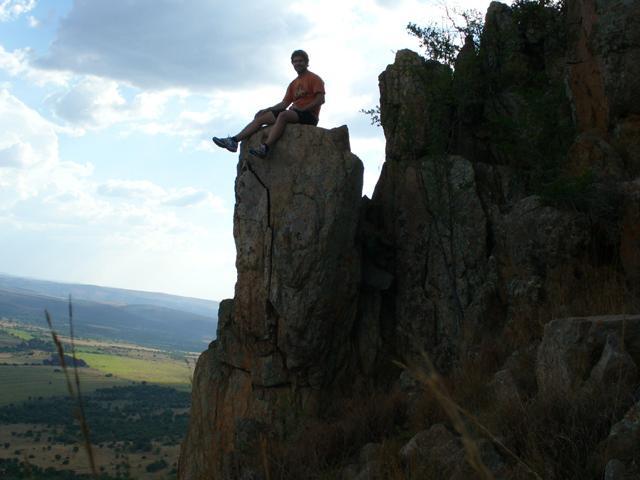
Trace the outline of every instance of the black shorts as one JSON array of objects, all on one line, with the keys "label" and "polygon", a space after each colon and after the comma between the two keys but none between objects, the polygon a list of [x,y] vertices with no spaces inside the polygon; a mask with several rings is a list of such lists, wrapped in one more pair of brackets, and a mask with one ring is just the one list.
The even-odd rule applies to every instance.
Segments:
[{"label": "black shorts", "polygon": [[[317,126],[319,119],[312,114],[308,111],[301,111],[294,108],[291,110],[295,111],[298,116],[300,125],[301,124]],[[282,110],[271,110],[275,118],[281,113],[285,111],[284,109]]]}]

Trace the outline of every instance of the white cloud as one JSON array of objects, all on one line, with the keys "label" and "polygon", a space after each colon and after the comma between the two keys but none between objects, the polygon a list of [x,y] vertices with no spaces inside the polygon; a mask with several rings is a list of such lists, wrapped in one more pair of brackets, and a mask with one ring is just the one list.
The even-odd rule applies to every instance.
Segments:
[{"label": "white cloud", "polygon": [[49,97],[48,101],[53,107],[56,116],[72,124],[83,127],[103,125],[113,123],[118,114],[118,109],[127,103],[120,93],[116,82],[88,76],[64,92],[57,93]]},{"label": "white cloud", "polygon": [[66,85],[71,76],[69,73],[61,71],[48,69],[42,69],[32,66],[30,59],[32,55],[32,51],[28,48],[15,49],[11,52],[6,50],[0,44],[0,70],[4,71],[12,77],[21,77],[36,85],[41,86],[50,84],[57,85]]},{"label": "white cloud", "polygon": [[214,211],[218,213],[224,213],[228,212],[224,205],[224,201],[219,197],[214,195],[210,192],[191,188],[186,188],[181,190],[171,193],[167,199],[163,201],[163,204],[168,206],[183,207],[202,205],[206,205]]},{"label": "white cloud", "polygon": [[36,0],[0,0],[0,22],[4,22],[13,20],[30,11],[36,6]]},{"label": "white cloud", "polygon": [[223,213],[227,212],[222,199],[208,191],[191,187],[165,189],[152,182],[144,180],[110,180],[97,186],[96,191],[99,195],[129,200],[142,200],[149,206],[183,207],[206,206],[216,213]]},{"label": "white cloud", "polygon": [[57,136],[52,125],[38,114],[12,95],[4,88],[0,93],[0,168],[7,167],[25,168],[40,163],[55,163],[58,159],[58,145]]},{"label": "white cloud", "polygon": [[[147,180],[111,180],[96,182],[93,165],[62,161],[58,157],[58,145],[56,133],[51,124],[4,89],[0,94],[0,192],[0,222],[15,230],[30,231],[65,231],[67,235],[77,235],[107,239],[116,237],[137,245],[153,245],[153,251],[159,251],[181,242],[189,242],[184,237],[193,233],[203,218],[207,219],[214,213],[227,213],[223,200],[208,191],[191,187],[163,187]],[[182,212],[177,214],[176,207]]]},{"label": "white cloud", "polygon": [[102,128],[121,123],[146,121],[160,117],[164,112],[166,104],[171,98],[184,96],[184,92],[177,90],[170,90],[150,92],[140,92],[128,101],[124,97],[121,86],[115,81],[92,76],[83,76],[78,78],[65,90],[55,92],[47,97],[46,103],[52,110],[55,116],[67,125],[80,129],[79,133],[83,133],[88,129]]},{"label": "white cloud", "polygon": [[286,0],[264,0],[260,2],[240,2],[230,3],[223,0],[192,0],[188,5],[172,0],[139,0],[135,2],[99,2],[87,0],[75,1],[71,11],[61,22],[55,39],[48,54],[39,60],[39,66],[110,78],[144,87],[161,89],[182,86],[206,90],[216,86],[238,86],[268,81],[279,77],[271,66],[283,47],[300,38],[309,27],[309,23],[300,15],[290,11]]},{"label": "white cloud", "polygon": [[101,184],[97,187],[97,191],[100,195],[114,197],[118,197],[132,199],[157,198],[166,195],[165,190],[157,185],[149,181],[114,180],[110,180],[105,183]]},{"label": "white cloud", "polygon": [[0,148],[0,167],[9,167],[24,168],[37,163],[37,157],[31,145],[30,145],[19,140],[17,142],[11,144],[5,148]]}]

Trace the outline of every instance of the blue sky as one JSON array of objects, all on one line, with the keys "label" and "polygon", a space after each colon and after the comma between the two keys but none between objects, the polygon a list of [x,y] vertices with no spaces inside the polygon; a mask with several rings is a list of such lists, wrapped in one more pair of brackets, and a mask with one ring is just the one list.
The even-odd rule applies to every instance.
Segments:
[{"label": "blue sky", "polygon": [[[371,126],[360,110],[376,106],[379,96],[377,78],[400,48],[418,49],[417,41],[404,31],[409,20],[423,24],[443,18],[441,3],[411,0],[269,0],[234,2],[215,0],[0,0],[0,255],[0,272],[56,280],[164,292],[217,300],[232,297],[235,280],[235,250],[232,223],[237,155],[216,149],[209,138],[235,133],[260,109],[278,102],[295,73],[289,62],[290,52],[301,47],[310,54],[310,69],[323,77],[328,91],[319,126],[327,128],[348,124],[352,149],[365,163],[365,194],[371,194],[385,156],[382,129]],[[457,6],[485,11],[489,1],[469,0]]]}]

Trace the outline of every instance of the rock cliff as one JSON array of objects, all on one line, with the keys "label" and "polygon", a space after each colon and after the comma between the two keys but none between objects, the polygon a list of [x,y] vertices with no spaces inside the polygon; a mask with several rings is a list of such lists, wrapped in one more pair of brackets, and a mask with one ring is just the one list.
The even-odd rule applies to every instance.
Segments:
[{"label": "rock cliff", "polygon": [[335,390],[349,389],[354,373],[350,366],[349,333],[355,321],[361,272],[359,250],[356,239],[362,189],[362,162],[350,152],[347,127],[330,130],[292,125],[265,161],[248,155],[248,148],[259,142],[260,133],[242,145],[235,189],[234,233],[237,251],[236,265],[238,273],[234,300],[224,300],[220,307],[217,337],[197,363],[193,386],[192,424],[182,449],[180,468],[180,478],[239,478],[261,468],[260,443],[285,437],[295,426],[296,415],[303,413],[312,416],[317,412],[319,402]]},{"label": "rock cliff", "polygon": [[[247,148],[261,141],[262,131],[243,144],[238,167],[234,221],[238,276],[234,299],[221,302],[217,336],[195,367],[191,424],[180,454],[180,479],[300,478],[304,469],[290,464],[295,449],[315,457],[295,458],[312,469],[326,468],[342,478],[387,478],[400,471],[408,478],[470,478],[479,472],[458,466],[460,458],[469,458],[468,441],[451,420],[426,407],[424,387],[397,364],[422,365],[425,352],[459,395],[455,400],[489,420],[512,454],[493,447],[494,436],[477,439],[477,459],[497,478],[585,478],[592,472],[615,479],[637,473],[637,389],[640,355],[640,289],[640,88],[640,3],[623,0],[568,0],[563,8],[539,2],[520,2],[512,8],[493,1],[487,13],[479,50],[467,41],[452,69],[404,49],[380,76],[381,120],[387,142],[386,161],[372,198],[361,198],[362,164],[350,151],[346,127],[330,130],[291,125],[266,161],[249,157]],[[383,463],[386,442],[398,429],[418,435],[391,455],[398,463]],[[594,423],[589,439],[567,428],[564,418]],[[567,462],[563,445],[542,435],[584,442]],[[433,453],[443,441],[449,446],[442,455]],[[606,408],[607,420],[592,412]]]}]

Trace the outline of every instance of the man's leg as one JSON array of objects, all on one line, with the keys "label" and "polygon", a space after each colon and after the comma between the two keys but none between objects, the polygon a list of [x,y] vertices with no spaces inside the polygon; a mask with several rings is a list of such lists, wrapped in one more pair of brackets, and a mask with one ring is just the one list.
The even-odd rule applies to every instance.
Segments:
[{"label": "man's leg", "polygon": [[232,152],[236,152],[238,147],[238,143],[257,131],[262,125],[269,124],[267,125],[273,124],[276,120],[275,115],[269,110],[256,115],[253,120],[236,135],[232,137],[223,138],[214,136],[212,139],[215,144]]},{"label": "man's leg", "polygon": [[[248,124],[237,134],[233,137],[239,142],[245,139],[260,129],[264,125],[270,125],[275,123],[276,119],[274,115],[270,110],[255,117],[253,121]],[[279,117],[282,115],[281,113]]]},{"label": "man's leg", "polygon": [[271,146],[281,137],[287,124],[290,123],[299,123],[300,121],[298,114],[295,111],[287,110],[280,113],[277,118],[274,125],[269,132],[267,139],[259,147],[248,150],[251,154],[260,158],[265,158],[267,155]]},{"label": "man's leg", "polygon": [[278,115],[274,125],[270,131],[266,140],[264,143],[267,147],[271,147],[282,135],[287,123],[298,123],[299,119],[298,114],[294,111],[290,110],[286,110]]}]

